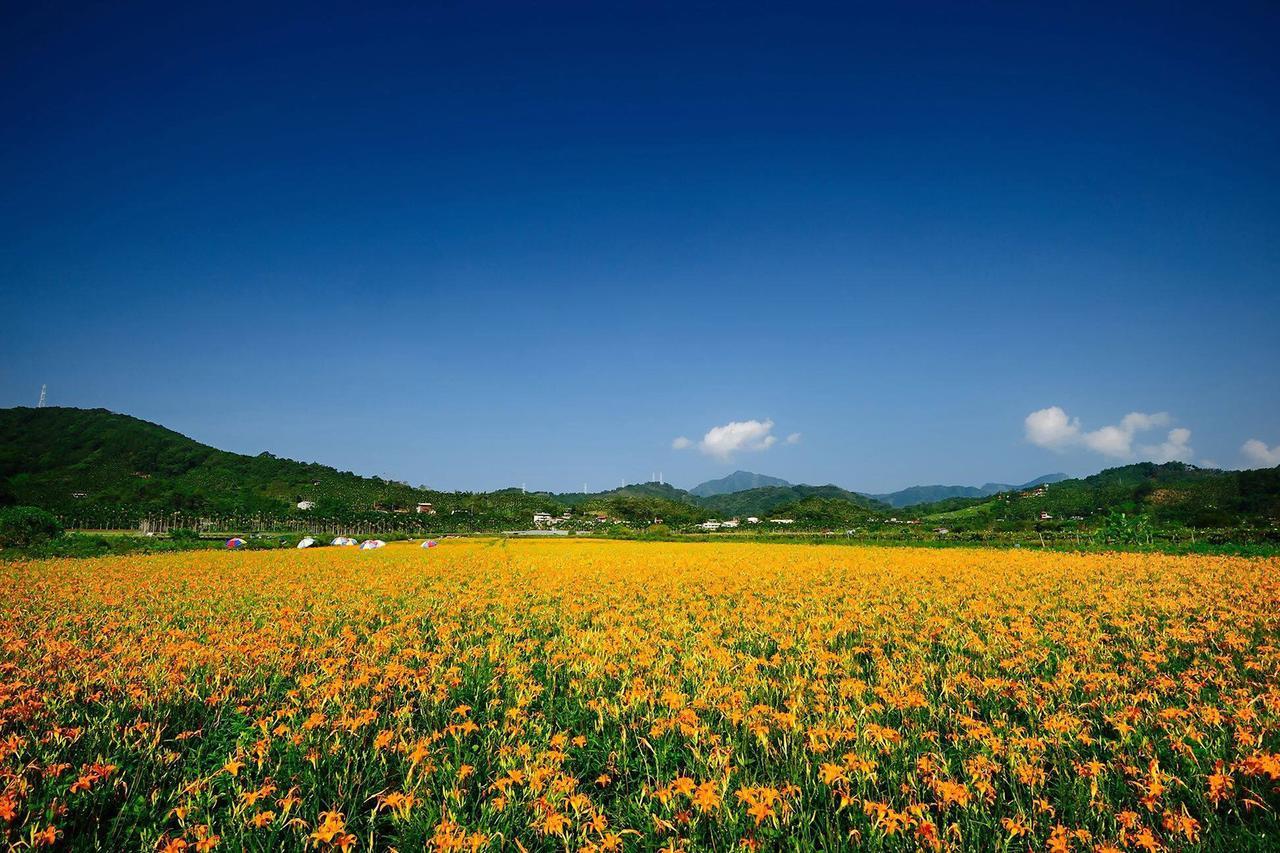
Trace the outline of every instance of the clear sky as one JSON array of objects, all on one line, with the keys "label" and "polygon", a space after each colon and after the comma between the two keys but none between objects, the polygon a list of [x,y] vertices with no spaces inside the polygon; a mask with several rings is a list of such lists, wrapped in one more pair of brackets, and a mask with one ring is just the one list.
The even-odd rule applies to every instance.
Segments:
[{"label": "clear sky", "polygon": [[1234,468],[1280,461],[1280,5],[1262,4],[851,4],[455,3],[306,5],[291,13],[238,4],[7,3],[0,28],[0,405],[34,405],[44,382],[52,404],[104,407],[150,419],[227,450],[274,453],[443,488],[606,488],[660,471],[678,486],[741,469],[877,492],[917,483],[1017,482],[1047,472],[1087,473],[1134,459],[1176,457]]}]

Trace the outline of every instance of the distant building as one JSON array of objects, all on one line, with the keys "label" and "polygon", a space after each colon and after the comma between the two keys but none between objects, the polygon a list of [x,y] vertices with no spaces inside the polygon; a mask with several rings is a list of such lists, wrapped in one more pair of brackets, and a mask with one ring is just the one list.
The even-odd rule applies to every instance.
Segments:
[{"label": "distant building", "polygon": [[416,504],[416,514],[427,514],[432,515],[436,514],[436,511],[431,503],[427,502],[420,502]]},{"label": "distant building", "polygon": [[306,511],[307,510],[312,510],[315,506],[315,502],[308,500],[299,501],[296,505],[297,509]]},{"label": "distant building", "polygon": [[761,520],[757,517],[749,517],[745,520],[750,524],[759,524]]},{"label": "distant building", "polygon": [[739,519],[730,519],[722,522],[722,527],[731,528],[735,528],[739,526]]},{"label": "distant building", "polygon": [[555,519],[550,513],[542,512],[538,512],[533,515],[532,520],[536,527],[544,524],[551,524]]},{"label": "distant building", "polygon": [[787,525],[794,524],[794,519],[786,518],[770,518],[768,522],[775,524],[780,524]]},{"label": "distant building", "polygon": [[1046,511],[1041,511],[1039,515],[1040,520],[1044,521],[1045,520],[1050,520],[1054,517],[1048,512]]},{"label": "distant building", "polygon": [[72,497],[76,499],[82,499],[87,497],[87,493],[78,491],[72,493]]},{"label": "distant building", "polygon": [[712,531],[720,529],[722,522],[715,520],[708,520],[699,525],[703,530]]}]

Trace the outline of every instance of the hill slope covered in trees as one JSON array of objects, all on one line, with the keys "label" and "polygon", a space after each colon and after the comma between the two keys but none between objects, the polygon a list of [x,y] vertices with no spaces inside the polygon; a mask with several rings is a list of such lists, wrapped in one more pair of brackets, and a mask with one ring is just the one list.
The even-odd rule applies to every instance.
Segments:
[{"label": "hill slope covered in trees", "polygon": [[[145,515],[180,512],[192,516],[299,516],[298,501],[313,501],[310,517],[341,519],[411,511],[417,502],[432,502],[437,513],[429,521],[432,530],[497,530],[529,527],[536,511],[569,516],[564,525],[608,519],[643,527],[660,519],[668,525],[690,526],[710,518],[784,517],[794,519],[794,529],[869,529],[909,521],[956,532],[1095,528],[1119,512],[1171,528],[1253,528],[1275,530],[1280,516],[1280,468],[1252,471],[1222,471],[1175,463],[1143,463],[1106,470],[1088,477],[1010,489],[994,495],[962,497],[902,508],[836,486],[773,485],[702,497],[663,483],[634,484],[599,493],[525,493],[518,488],[487,492],[443,492],[264,454],[253,456],[222,451],[155,424],[105,410],[15,408],[0,410],[0,504],[28,504],[72,518],[109,517],[127,522]],[[418,530],[429,519],[414,519]]]}]

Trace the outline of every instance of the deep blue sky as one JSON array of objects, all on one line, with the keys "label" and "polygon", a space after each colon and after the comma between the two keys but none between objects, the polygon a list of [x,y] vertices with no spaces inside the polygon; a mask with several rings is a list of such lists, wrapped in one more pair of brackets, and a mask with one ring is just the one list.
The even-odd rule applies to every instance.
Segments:
[{"label": "deep blue sky", "polygon": [[[1017,481],[1054,470],[1083,474],[1122,461],[1095,451],[1082,436],[1135,412],[1168,412],[1168,423],[1134,437],[1133,459],[1175,427],[1190,428],[1195,460],[1239,468],[1246,439],[1280,446],[1280,6],[1270,3],[1049,7],[1061,4],[701,5],[451,3],[436,9],[308,5],[290,13],[245,6],[6,4],[0,26],[0,405],[33,405],[44,382],[55,405],[100,406],[148,418],[225,449],[285,455],[444,488],[603,488],[659,471],[682,486],[741,467],[799,480],[881,491],[921,482]],[[670,443],[748,418],[774,421],[775,446],[725,459]],[[1052,449],[1027,441],[1023,418],[1053,405],[1081,423]]]}]

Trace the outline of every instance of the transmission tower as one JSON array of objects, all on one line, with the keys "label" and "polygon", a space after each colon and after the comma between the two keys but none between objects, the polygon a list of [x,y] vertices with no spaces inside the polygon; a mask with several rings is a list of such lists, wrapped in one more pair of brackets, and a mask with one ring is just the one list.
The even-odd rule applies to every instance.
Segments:
[{"label": "transmission tower", "polygon": [[42,384],[37,408],[43,408],[46,406],[47,388],[47,384]]}]

